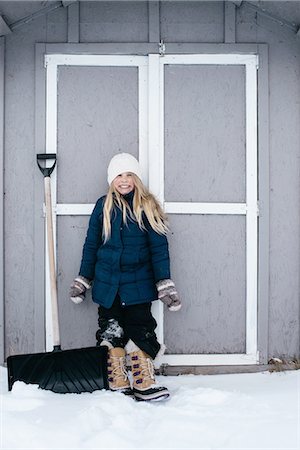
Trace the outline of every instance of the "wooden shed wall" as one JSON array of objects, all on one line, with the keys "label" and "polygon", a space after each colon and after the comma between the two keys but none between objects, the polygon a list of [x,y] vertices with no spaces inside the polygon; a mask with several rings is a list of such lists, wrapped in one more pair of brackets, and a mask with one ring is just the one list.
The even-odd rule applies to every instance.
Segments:
[{"label": "wooden shed wall", "polygon": [[[37,175],[35,161],[35,48],[36,42],[61,43],[68,41],[68,8],[60,8],[19,28],[5,38],[5,47],[4,132],[4,224],[5,348],[5,354],[33,352],[42,349],[44,345],[40,338],[44,324],[40,322],[32,298],[33,286],[42,282],[34,278],[35,256],[36,220],[35,216],[37,196],[34,181]],[[299,241],[300,219],[299,215],[300,117],[299,105],[300,99],[300,40],[289,29],[242,6],[236,10],[236,43],[265,43],[269,44],[270,173],[270,233],[269,328],[268,357],[279,356],[289,358],[299,355],[300,310],[299,305]],[[101,42],[147,42],[149,38],[149,2],[124,2],[80,2],[80,42],[86,43]],[[167,42],[196,42],[215,43],[224,42],[224,2],[181,2],[173,1],[160,3],[160,38]],[[0,11],[13,21],[38,7],[35,2],[0,2]],[[296,2],[266,2],[273,4],[274,11],[279,14],[283,12],[300,24],[300,9]],[[41,303],[44,294],[41,290]]]}]

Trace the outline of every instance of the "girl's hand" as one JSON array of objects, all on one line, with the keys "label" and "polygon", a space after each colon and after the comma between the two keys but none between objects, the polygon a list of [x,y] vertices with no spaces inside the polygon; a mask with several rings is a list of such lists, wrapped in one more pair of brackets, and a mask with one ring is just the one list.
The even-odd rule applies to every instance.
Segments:
[{"label": "girl's hand", "polygon": [[82,302],[85,298],[86,290],[90,288],[91,286],[91,281],[86,278],[82,276],[77,276],[74,280],[70,287],[70,289],[69,293],[71,301],[72,301],[76,304],[78,304]]},{"label": "girl's hand", "polygon": [[157,282],[156,285],[158,292],[158,297],[163,303],[167,305],[168,309],[171,311],[176,311],[180,310],[181,306],[182,306],[176,289],[174,283],[171,279],[165,279]]}]

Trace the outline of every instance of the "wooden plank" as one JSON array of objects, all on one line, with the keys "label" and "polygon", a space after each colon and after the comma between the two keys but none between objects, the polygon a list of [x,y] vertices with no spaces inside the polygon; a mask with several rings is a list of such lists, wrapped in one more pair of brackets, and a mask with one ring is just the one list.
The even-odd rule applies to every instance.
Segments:
[{"label": "wooden plank", "polygon": [[[157,43],[143,42],[139,43],[68,43],[64,44],[58,43],[46,43],[46,49],[48,54],[55,53],[68,53],[105,54],[122,54],[147,55],[150,53],[159,53],[159,48]],[[229,45],[224,43],[219,44],[211,43],[181,43],[175,42],[173,43],[166,43],[166,52],[169,54],[175,53],[176,54],[194,54],[192,53],[200,54],[204,53],[215,54],[223,53],[227,54],[238,53],[250,53],[257,54],[257,45],[252,43],[248,44],[233,44]]]},{"label": "wooden plank", "polygon": [[154,42],[158,43],[160,40],[160,2],[158,1],[148,1],[148,7],[149,29],[149,42]]},{"label": "wooden plank", "polygon": [[231,2],[225,1],[224,4],[224,42],[227,43],[235,43],[236,39],[236,6]]},{"label": "wooden plank", "polygon": [[[35,217],[34,222],[35,231],[34,232],[34,268],[35,272],[34,277],[34,351],[40,352],[45,350],[45,312],[44,275],[45,271],[44,262],[44,228],[43,205],[44,198],[43,187],[43,178],[38,168],[35,172],[35,194],[34,203],[35,207],[34,212]],[[46,75],[44,65],[45,44],[36,44],[35,51],[35,153],[45,153],[45,111],[46,107],[45,90]]]},{"label": "wooden plank", "polygon": [[117,66],[115,67],[130,66],[135,67],[139,66],[143,66],[147,67],[148,63],[147,58],[139,56],[131,55],[105,55],[69,54],[52,54],[46,56],[45,60],[47,66],[54,65],[58,66],[62,65],[83,66]]},{"label": "wooden plank", "polygon": [[164,205],[165,212],[171,214],[230,214],[237,215],[235,214],[244,215],[247,213],[247,205],[244,203],[221,203],[213,202],[215,203],[203,202],[204,203],[196,202],[165,202]]},{"label": "wooden plank", "polygon": [[80,8],[79,2],[72,2],[68,7],[68,42],[71,43],[79,43],[80,39],[80,22],[79,18]]},{"label": "wooden plank", "polygon": [[[58,131],[57,126],[57,104],[58,100],[57,95],[58,87],[57,82],[58,72],[58,68],[56,64],[48,64],[47,67],[46,104],[46,153],[57,153],[57,135]],[[54,326],[53,321],[51,295],[51,285],[49,260],[48,256],[49,252],[48,242],[46,239],[46,253],[45,255],[46,259],[45,263],[46,269],[45,274],[46,284],[46,300],[45,304],[46,312],[46,351],[51,351],[55,343],[55,338],[53,334]],[[51,195],[52,199],[52,207],[56,205],[57,189],[57,172],[55,169],[51,177],[50,184],[52,191]],[[56,262],[56,218],[54,215],[53,220],[53,227],[55,260]]]},{"label": "wooden plank", "polygon": [[149,135],[148,139],[149,153],[149,187],[152,193],[163,203],[163,182],[164,178],[162,154],[161,155],[160,129],[161,125],[160,94],[159,90],[160,80],[159,55],[149,55],[149,104],[148,131]]},{"label": "wooden plank", "polygon": [[79,43],[71,43],[61,44],[57,43],[46,44],[46,49],[48,54],[55,53],[71,53],[96,54],[108,54],[106,55],[115,54],[122,54],[147,55],[150,53],[158,53],[158,47],[157,43],[150,43],[145,43]]},{"label": "wooden plank", "polygon": [[269,332],[269,281],[270,263],[269,258],[270,224],[269,215],[270,207],[269,190],[270,186],[269,147],[269,99],[268,48],[268,44],[259,44],[258,48],[259,54],[258,87],[258,115],[259,119],[258,124],[258,143],[259,147],[258,152],[259,180],[259,231],[258,252],[259,256],[258,265],[259,269],[258,290],[258,348],[260,356],[260,363],[266,364],[268,360]]},{"label": "wooden plank", "polygon": [[220,354],[212,353],[210,354],[164,354],[161,359],[162,363],[173,366],[202,366],[231,365],[243,365],[258,364],[257,354],[232,353],[228,353]]},{"label": "wooden plank", "polygon": [[162,64],[187,64],[187,60],[189,65],[195,64],[196,65],[213,65],[211,64],[220,65],[250,65],[256,63],[256,56],[251,54],[229,53],[224,53],[209,54],[205,53],[201,54],[187,55],[183,54],[177,55],[165,55],[163,59]]},{"label": "wooden plank", "polygon": [[247,252],[247,304],[246,325],[247,341],[246,353],[255,353],[257,350],[257,281],[258,277],[257,266],[257,231],[257,175],[258,177],[257,168],[257,71],[256,60],[251,59],[246,66],[246,186],[247,208],[248,208],[246,220]]},{"label": "wooden plank", "polygon": [[300,368],[295,364],[283,364],[278,368],[273,364],[262,364],[258,365],[244,365],[220,366],[216,365],[214,366],[174,366],[162,365],[158,371],[161,375],[174,376],[191,374],[196,375],[211,375],[226,374],[249,373],[254,373],[268,371],[272,372],[275,371],[279,371],[296,370]]},{"label": "wooden plank", "polygon": [[5,102],[4,93],[5,48],[5,38],[0,38],[0,364],[3,364],[5,357],[5,336],[4,329],[5,331],[4,300],[4,231],[4,181],[3,177],[4,171],[4,100]]}]

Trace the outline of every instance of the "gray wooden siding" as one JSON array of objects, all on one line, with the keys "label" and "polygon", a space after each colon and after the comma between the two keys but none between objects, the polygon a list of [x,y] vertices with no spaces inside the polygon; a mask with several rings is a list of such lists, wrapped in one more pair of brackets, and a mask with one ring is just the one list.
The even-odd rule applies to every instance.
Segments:
[{"label": "gray wooden siding", "polygon": [[[292,32],[268,19],[256,16],[255,12],[241,9],[237,17],[237,42],[267,42],[269,46],[269,63],[270,153],[270,280],[269,313],[269,356],[278,355],[287,357],[299,355],[299,228],[299,203],[300,199],[299,182],[299,128],[300,112],[297,104],[300,94],[299,75],[300,77],[299,60],[300,53],[299,40]],[[300,19],[297,7],[290,2],[292,15],[296,21]]]},{"label": "gray wooden siding", "polygon": [[1,170],[0,179],[0,193],[1,197],[0,208],[0,278],[0,346],[0,364],[4,359],[4,350],[5,334],[4,325],[5,321],[4,302],[4,175],[3,177],[4,171],[4,67],[5,45],[4,38],[0,38],[0,172]]},{"label": "gray wooden siding", "polygon": [[[35,210],[35,199],[39,198],[38,213],[42,220],[43,179],[39,173],[41,191],[36,193],[34,181],[37,177],[35,154],[43,149],[35,148],[35,43],[48,41],[53,42],[66,40],[66,10],[58,10],[24,26],[6,37],[5,60],[5,164],[4,183],[5,189],[4,212],[5,242],[5,272],[4,276],[5,292],[5,317],[6,355],[30,352],[44,349],[45,341],[41,333],[44,317],[43,313],[44,289],[41,285],[43,278],[35,279],[36,263],[35,241],[43,230],[39,229],[44,220],[36,221]],[[26,16],[31,10],[25,3],[24,9],[14,2],[5,2],[5,11],[13,20],[20,17],[20,12]],[[35,305],[33,293],[36,284],[38,285],[41,296]],[[40,240],[37,245],[40,252],[44,247],[44,241]],[[38,222],[39,228],[35,229]],[[39,262],[44,262],[43,257]]]},{"label": "gray wooden siding", "polygon": [[[67,10],[61,8],[22,27],[5,38],[5,171],[4,175],[5,197],[4,203],[5,253],[5,355],[43,349],[43,279],[37,276],[37,266],[43,261],[41,244],[43,246],[42,181],[38,192],[39,176],[36,169],[35,152],[44,151],[43,132],[44,123],[40,123],[39,116],[43,117],[43,100],[35,97],[35,82],[41,82],[35,71],[35,43],[63,43],[68,41]],[[300,227],[299,206],[299,149],[300,49],[299,42],[290,31],[242,6],[236,13],[236,43],[266,43],[269,47],[269,106],[270,174],[264,166],[266,179],[270,179],[270,261],[269,298],[262,299],[264,305],[268,304],[268,357],[277,356],[292,357],[299,354],[299,231]],[[127,42],[137,43],[148,42],[149,34],[148,2],[81,2],[80,7],[80,42]],[[224,10],[222,2],[161,2],[160,7],[160,38],[168,42],[202,42],[211,43],[224,42]],[[236,332],[233,337],[226,329],[223,348],[217,328],[214,344],[206,337],[194,347],[195,351],[211,352],[218,351],[244,351],[243,333],[244,310],[234,311],[230,298],[243,295],[243,284],[235,285],[228,277],[229,270],[238,264],[235,277],[244,277],[242,240],[245,230],[241,218],[225,218],[233,221],[231,237],[228,233],[222,243],[223,258],[231,252],[231,245],[240,250],[228,260],[228,267],[218,285],[213,284],[215,274],[221,272],[221,265],[213,258],[210,265],[201,262],[211,284],[211,290],[204,290],[205,298],[216,298],[221,289],[233,314],[232,319]],[[83,237],[86,218],[59,218],[58,225],[59,289],[64,290],[68,284],[78,263],[75,257],[81,246],[79,242]],[[213,253],[218,239],[223,229],[217,219],[207,218],[188,218],[191,228],[211,232],[206,251]],[[22,2],[22,7],[14,2],[1,2],[0,6],[12,21],[28,13],[35,2]],[[189,288],[180,277],[181,260],[178,256],[182,243],[174,238],[171,242],[173,272],[183,292]],[[184,316],[166,316],[166,323],[171,320],[181,334],[196,327],[187,311]],[[63,330],[63,340],[70,346],[82,344],[83,335],[79,332],[75,341],[69,338],[74,331],[67,328]],[[174,236],[183,228],[183,218],[173,217]],[[300,17],[294,5],[283,2],[286,8],[291,8],[291,15],[300,23]],[[65,302],[63,315],[80,313]],[[68,255],[62,254],[61,249],[72,242],[77,242]],[[218,310],[220,323],[228,317],[221,303]],[[93,173],[93,183],[86,194],[90,198],[96,191],[96,181]],[[166,337],[171,348],[176,337],[170,330]],[[73,194],[70,187],[62,185],[60,195]],[[61,140],[66,144],[68,130],[61,131]],[[41,298],[33,301],[33,291],[41,291]],[[188,351],[182,339],[177,351]],[[191,247],[188,264],[192,264],[195,253]],[[68,169],[61,165],[61,177]],[[229,179],[225,191],[231,192]],[[243,164],[240,160],[235,162],[241,169]],[[259,117],[260,124],[265,122],[265,117]],[[67,95],[67,86],[61,94]],[[219,136],[218,126],[214,131]],[[41,133],[35,126],[41,126]],[[208,319],[211,313],[208,306]]]}]

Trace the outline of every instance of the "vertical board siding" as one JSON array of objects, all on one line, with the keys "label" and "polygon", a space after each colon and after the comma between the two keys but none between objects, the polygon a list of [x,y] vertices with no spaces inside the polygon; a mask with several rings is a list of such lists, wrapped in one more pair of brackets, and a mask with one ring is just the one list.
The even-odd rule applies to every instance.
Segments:
[{"label": "vertical board siding", "polygon": [[[268,343],[268,358],[275,356],[289,358],[299,355],[300,310],[299,297],[299,281],[300,253],[299,231],[300,227],[299,206],[300,201],[299,178],[300,167],[299,150],[300,133],[299,128],[300,113],[298,105],[300,94],[300,79],[299,61],[300,55],[299,40],[291,31],[268,19],[257,15],[246,7],[238,9],[237,18],[237,42],[267,42],[269,47],[268,98],[270,115],[268,124],[264,115],[260,114],[260,119],[270,131],[269,140],[270,151],[269,156],[269,174],[264,165],[261,169],[270,180],[269,189],[269,231],[270,235],[269,258],[270,266],[268,314],[269,318]],[[291,1],[286,11],[296,19],[299,15],[296,5]],[[262,183],[267,180],[262,176]]]},{"label": "vertical board siding", "polygon": [[1,36],[0,41],[0,196],[1,194],[0,203],[0,365],[4,359],[5,335],[5,321],[4,298],[4,181],[3,177],[4,171],[4,112],[5,90],[4,80],[5,72],[4,74],[5,62],[5,38]]},{"label": "vertical board siding", "polygon": [[[42,203],[43,195],[43,178],[36,165],[36,153],[44,151],[45,140],[44,127],[41,123],[45,118],[45,110],[37,110],[37,99],[35,93],[35,42],[64,42],[66,34],[66,12],[63,8],[25,25],[12,33],[6,41],[5,92],[6,99],[5,108],[5,163],[4,184],[6,193],[4,206],[5,210],[4,226],[5,230],[5,325],[6,329],[5,352],[6,356],[18,353],[24,353],[45,350],[44,323],[44,258],[42,254],[44,250],[44,239]],[[21,5],[16,2],[7,2],[3,7],[12,21],[29,14],[32,9],[33,3]],[[38,10],[41,5],[36,5]]]},{"label": "vertical board siding", "polygon": [[184,2],[161,1],[161,38],[166,42],[210,42],[212,43],[223,42],[224,36],[224,11],[223,2],[216,1],[208,2],[189,2],[188,6],[185,6]]},{"label": "vertical board siding", "polygon": [[236,5],[232,2],[228,2],[224,1],[224,42],[227,43],[235,43],[236,39]]},{"label": "vertical board siding", "polygon": [[[34,90],[35,70],[35,39],[45,39],[45,34],[44,30],[45,20],[44,18],[34,27],[28,24],[18,32],[12,33],[6,41],[5,94],[6,98],[5,109],[5,172],[4,176],[5,190],[5,291],[6,355],[31,352],[35,350],[35,332],[34,328],[35,310],[33,290],[34,286],[34,207],[35,187],[33,182],[36,168],[35,157],[35,137],[34,133],[35,113]],[[44,182],[41,178],[41,190]]]},{"label": "vertical board siding", "polygon": [[[269,85],[268,46],[265,44],[259,46],[258,89],[260,93],[258,100],[258,126],[259,146],[258,163],[259,173],[264,174],[259,179],[258,191],[259,207],[259,233],[258,256],[259,277],[258,290],[258,347],[260,362],[265,365],[268,361],[269,349],[269,236],[270,222],[269,218],[270,214],[269,209],[270,163],[269,138]],[[266,281],[262,284],[261,279]]]},{"label": "vertical board siding", "polygon": [[[44,183],[42,174],[39,170],[35,170],[34,175],[34,183],[36,187],[34,194],[34,248],[33,287],[34,309],[34,348],[35,352],[42,352],[45,348],[45,306],[44,302],[45,288],[44,252],[40,250],[44,249],[45,241],[43,206],[44,198],[43,185]],[[45,75],[44,62],[45,44],[37,44],[35,51],[36,60],[35,71],[35,141],[35,154],[41,153],[45,153],[45,143],[46,125],[44,120],[46,107],[45,91]]]},{"label": "vertical board siding", "polygon": [[68,42],[71,43],[78,43],[80,40],[80,5],[79,1],[69,5],[68,8]]},{"label": "vertical board siding", "polygon": [[148,1],[135,1],[123,2],[125,1],[99,2],[92,1],[90,2],[81,2],[80,7],[80,42],[148,42]]}]

